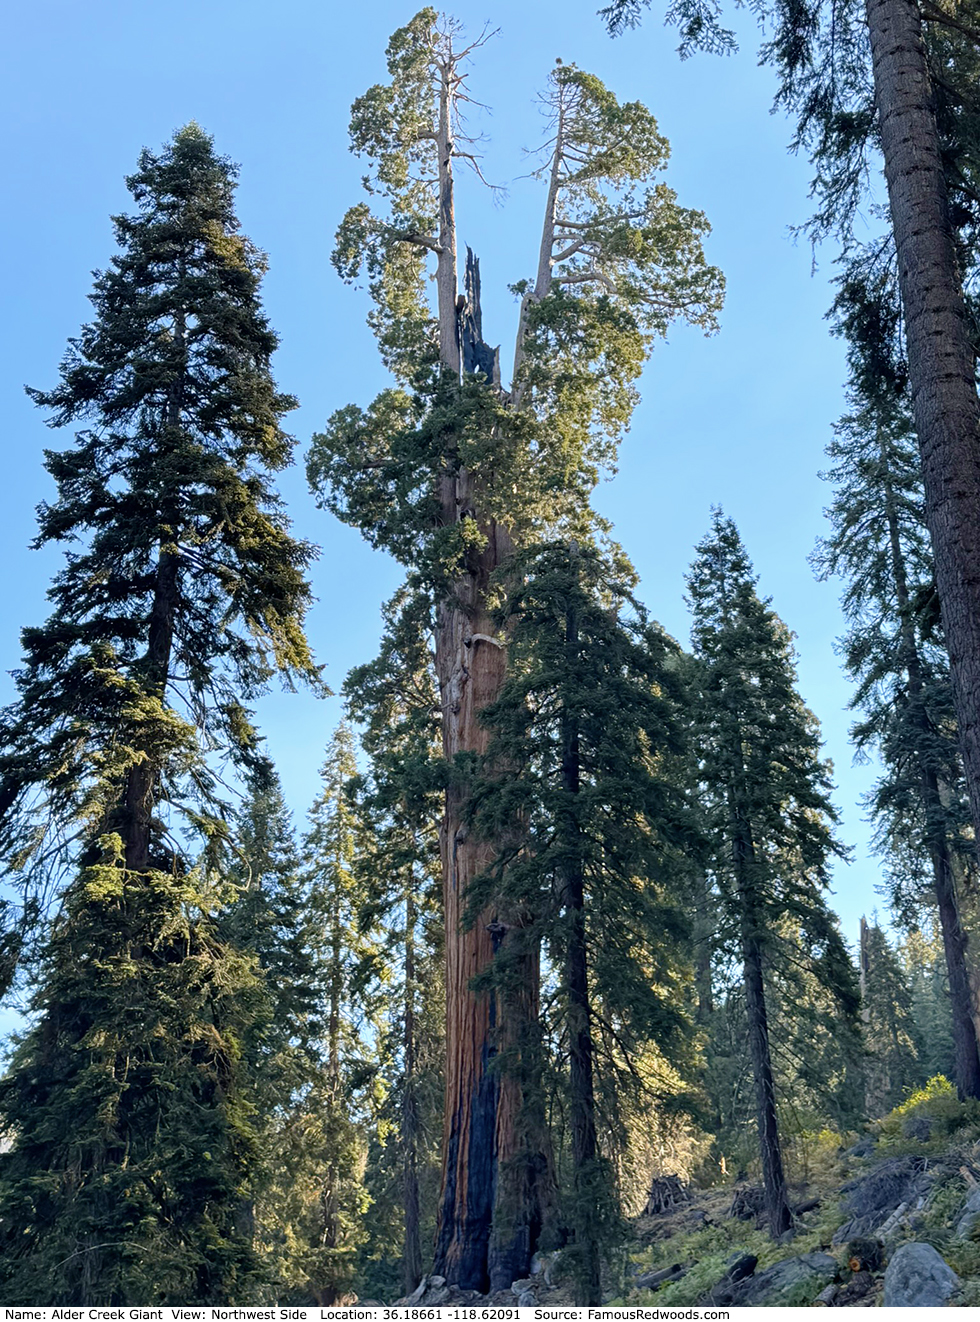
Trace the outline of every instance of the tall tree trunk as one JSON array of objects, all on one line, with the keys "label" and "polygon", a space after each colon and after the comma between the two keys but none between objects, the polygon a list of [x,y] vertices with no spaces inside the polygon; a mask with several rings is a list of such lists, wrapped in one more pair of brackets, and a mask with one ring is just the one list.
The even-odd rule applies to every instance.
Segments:
[{"label": "tall tree trunk", "polygon": [[764,982],[759,907],[754,895],[755,883],[751,874],[755,864],[751,829],[733,805],[734,825],[732,847],[740,910],[740,933],[749,1045],[756,1091],[756,1109],[767,1218],[771,1235],[776,1239],[791,1227],[791,1221],[778,1127]]},{"label": "tall tree trunk", "polygon": [[416,1069],[415,998],[415,948],[417,913],[410,880],[406,895],[403,1046],[404,1050],[404,1097],[401,1121],[403,1157],[404,1243],[403,1266],[403,1286],[406,1296],[414,1290],[423,1275],[418,1164],[419,1126]]},{"label": "tall tree trunk", "polygon": [[[918,752],[921,802],[946,964],[949,987],[957,1087],[962,1097],[980,1097],[980,1058],[967,958],[967,937],[960,918],[950,844],[944,823],[945,811],[937,772]],[[921,741],[927,745],[934,738],[924,700],[924,670],[917,642],[899,528],[888,471],[887,455],[883,455],[885,480],[885,514],[888,528],[892,575],[895,584],[910,717]]]},{"label": "tall tree trunk", "polygon": [[536,933],[528,932],[530,915],[508,914],[509,921],[491,925],[494,935],[501,939],[497,957],[507,959],[509,967],[498,995],[497,1065],[499,1084],[496,1136],[497,1163],[492,1231],[488,1251],[488,1274],[491,1291],[507,1288],[513,1281],[528,1276],[531,1261],[545,1230],[557,1220],[557,1189],[549,1139],[542,1082],[542,1047],[540,1023],[540,943]]},{"label": "tall tree trunk", "polygon": [[[450,784],[440,836],[443,878],[446,955],[446,1093],[443,1139],[443,1166],[435,1270],[461,1287],[484,1290],[512,1268],[519,1277],[528,1274],[535,1228],[541,1217],[537,1201],[548,1181],[515,1177],[531,1168],[529,1146],[543,1146],[528,1132],[524,1087],[518,1075],[491,1070],[501,1040],[511,1050],[532,1032],[531,1021],[537,1019],[537,952],[527,952],[529,994],[504,1005],[494,993],[474,993],[470,984],[491,965],[496,952],[493,930],[503,916],[491,908],[466,929],[469,885],[493,862],[493,845],[469,837],[465,823],[465,791]],[[472,476],[449,449],[438,489],[441,524],[450,527],[466,519],[476,522],[485,546],[471,552],[449,599],[438,604],[435,661],[441,696],[443,751],[450,764],[459,753],[485,753],[488,740],[478,714],[499,695],[506,672],[505,647],[495,640],[496,624],[488,605],[491,576],[514,552],[509,531],[482,516],[480,494]],[[453,100],[458,77],[451,52],[441,64],[437,140],[439,204],[437,283],[440,359],[445,373],[459,381],[462,372],[483,372],[491,386],[499,387],[499,352],[483,343],[478,262],[468,253],[465,300],[458,300],[457,251],[453,193]]]},{"label": "tall tree trunk", "polygon": [[975,829],[980,834],[980,484],[980,408],[975,381],[975,364],[948,211],[948,200],[919,10],[915,0],[866,0],[875,92],[906,331],[910,382],[922,464],[927,522],[932,541],[966,779]]},{"label": "tall tree trunk", "polygon": [[[573,1216],[579,1265],[580,1304],[593,1305],[601,1304],[600,1258],[598,1236],[598,1145],[595,1112],[594,1079],[594,1054],[589,987],[585,902],[585,880],[575,801],[581,790],[581,765],[578,722],[566,709],[562,721],[562,787],[568,799],[565,828],[567,861],[562,882],[564,915],[566,927],[565,990],[567,1001],[569,1057],[569,1111],[576,1204]],[[573,605],[566,612],[566,648],[569,662],[574,664],[578,653],[578,622]]]},{"label": "tall tree trunk", "polygon": [[[485,1291],[489,1284],[488,1260],[498,1156],[497,1117],[501,1079],[490,1067],[496,1053],[497,998],[491,991],[478,994],[471,989],[472,980],[486,971],[493,959],[495,912],[484,912],[467,928],[465,919],[471,882],[488,868],[494,858],[491,845],[469,834],[465,822],[465,790],[452,783],[446,793],[445,814],[440,833],[444,888],[447,1024],[446,1096],[441,1207],[434,1269],[461,1287]],[[439,608],[435,662],[441,691],[444,757],[451,763],[461,752],[485,753],[489,735],[478,719],[480,711],[497,697],[505,675],[505,650],[494,639],[496,624],[485,606],[490,573],[511,553],[510,537],[505,530],[492,523],[484,529],[487,545],[473,557],[469,571],[457,584],[456,596]],[[461,471],[457,485],[471,509],[467,475]],[[451,508],[443,507],[443,518],[454,521],[459,515],[454,491]]]}]

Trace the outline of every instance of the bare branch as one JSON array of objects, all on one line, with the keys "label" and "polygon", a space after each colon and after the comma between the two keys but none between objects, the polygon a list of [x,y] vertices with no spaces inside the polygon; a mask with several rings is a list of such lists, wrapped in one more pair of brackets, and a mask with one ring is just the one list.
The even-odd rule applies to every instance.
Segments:
[{"label": "bare branch", "polygon": [[615,283],[603,273],[592,271],[554,275],[554,283],[573,284],[598,283],[603,285],[611,293],[616,293]]},{"label": "bare branch", "polygon": [[557,264],[566,260],[577,252],[582,250],[588,240],[581,238],[572,243],[561,252],[553,256],[553,262]]}]

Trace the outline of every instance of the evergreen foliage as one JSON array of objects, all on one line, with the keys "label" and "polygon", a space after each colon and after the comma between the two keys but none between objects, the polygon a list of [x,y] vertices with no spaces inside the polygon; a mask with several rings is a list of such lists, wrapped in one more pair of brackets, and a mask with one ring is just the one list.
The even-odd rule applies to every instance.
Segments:
[{"label": "evergreen foliage", "polygon": [[914,1013],[914,997],[907,974],[897,953],[893,950],[881,928],[876,925],[866,928],[866,941],[862,943],[862,1013],[865,1045],[870,1059],[866,1068],[866,1109],[871,1118],[882,1116],[905,1099],[914,1086],[937,1071],[924,1067],[927,1039],[921,1032]]},{"label": "evergreen foliage", "polygon": [[788,1211],[777,1122],[769,1020],[777,987],[799,966],[827,995],[824,1005],[810,1003],[817,1018],[836,1039],[854,1034],[858,997],[854,973],[835,920],[826,903],[830,858],[843,852],[832,831],[837,816],[830,800],[829,768],[820,759],[817,723],[797,694],[789,631],[756,592],[752,569],[734,524],[716,509],[710,534],[699,546],[688,584],[693,620],[695,721],[702,799],[711,846],[710,869],[720,903],[725,944],[742,965],[748,1033],[757,1095],[757,1109],[770,1227],[777,1236],[788,1227]]},{"label": "evergreen foliage", "polygon": [[14,1141],[0,1163],[4,1284],[11,1297],[44,1303],[219,1302],[251,1295],[260,1279],[247,1224],[247,1169],[258,1135],[244,1065],[252,1023],[269,1013],[256,960],[219,940],[214,918],[230,896],[209,867],[230,831],[215,758],[220,755],[245,770],[256,765],[259,743],[246,706],[274,675],[317,681],[301,625],[310,596],[304,573],[313,551],[290,537],[271,475],[288,462],[292,445],[280,422],[294,401],[276,390],[268,364],[277,340],[261,312],[257,294],[265,260],[239,232],[233,209],[234,169],[191,124],[158,155],[145,151],[129,184],[138,210],[114,220],[119,251],[91,294],[97,317],[71,342],[55,389],[31,392],[56,427],[80,423],[73,446],[46,454],[59,496],[39,509],[39,541],[73,544],[49,594],[54,610],[45,626],[26,630],[18,702],[2,715],[0,848],[33,895],[42,894],[59,852],[70,876],[37,971],[34,1021],[1,1088],[4,1122]]},{"label": "evergreen foliage", "polygon": [[[499,843],[493,867],[471,888],[471,915],[477,915],[490,893],[498,897],[520,934],[502,949],[492,976],[505,997],[509,978],[522,979],[524,947],[541,943],[558,982],[551,1013],[561,1056],[570,1062],[562,1086],[566,1099],[571,1175],[564,1213],[582,1299],[599,1302],[598,1256],[619,1230],[608,1155],[617,1112],[601,1114],[601,1102],[645,1083],[637,1067],[649,1045],[690,1068],[690,1024],[683,1012],[685,930],[678,895],[688,870],[685,856],[698,841],[692,815],[681,786],[678,654],[676,645],[648,620],[629,591],[630,568],[578,544],[554,543],[533,548],[519,560],[519,579],[508,596],[509,667],[500,697],[482,713],[492,739],[470,795],[473,828]],[[524,1042],[514,1052],[540,1051],[540,1043]],[[518,1068],[503,1056],[501,1068]]]}]

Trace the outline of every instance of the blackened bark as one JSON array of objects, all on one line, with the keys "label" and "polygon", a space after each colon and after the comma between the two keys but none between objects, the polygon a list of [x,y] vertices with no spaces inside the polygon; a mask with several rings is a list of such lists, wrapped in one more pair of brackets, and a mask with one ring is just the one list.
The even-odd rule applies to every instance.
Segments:
[{"label": "blackened bark", "polygon": [[980,402],[977,395],[974,355],[955,252],[938,131],[918,6],[914,0],[866,0],[875,92],[906,331],[910,383],[922,463],[927,521],[932,541],[966,779],[974,825],[980,837],[980,488]]},{"label": "blackened bark", "polygon": [[[454,782],[448,787],[441,836],[446,952],[447,1045],[442,1184],[434,1270],[461,1287],[483,1291],[512,1271],[509,1281],[527,1275],[539,1229],[548,1214],[554,1182],[545,1126],[536,1119],[535,1089],[526,1072],[534,1067],[533,1041],[537,1032],[539,951],[528,943],[521,953],[527,971],[519,994],[474,993],[471,983],[491,966],[501,934],[521,921],[492,907],[465,925],[470,886],[493,863],[494,845],[471,835],[466,824],[466,790]],[[486,753],[489,738],[479,713],[498,697],[506,675],[506,650],[489,604],[492,576],[514,553],[509,530],[481,514],[482,494],[472,474],[448,452],[438,490],[443,525],[474,519],[484,544],[467,555],[449,598],[440,603],[437,615],[435,662],[440,689],[444,757],[451,765],[459,753]],[[453,310],[454,361],[442,355],[447,370],[465,354],[466,369],[484,373],[492,387],[499,385],[499,352],[483,344],[478,261],[468,254],[466,295]],[[522,1061],[517,1069],[493,1068],[500,1048]]]},{"label": "blackened bark", "polygon": [[529,1275],[531,1258],[539,1246],[544,1229],[556,1220],[556,1181],[549,1140],[542,1084],[542,1048],[540,1024],[540,941],[530,925],[530,914],[509,914],[509,922],[492,925],[500,942],[496,955],[510,964],[498,994],[499,1024],[497,1037],[499,1090],[495,1139],[498,1156],[492,1230],[488,1251],[488,1274],[491,1292]]}]

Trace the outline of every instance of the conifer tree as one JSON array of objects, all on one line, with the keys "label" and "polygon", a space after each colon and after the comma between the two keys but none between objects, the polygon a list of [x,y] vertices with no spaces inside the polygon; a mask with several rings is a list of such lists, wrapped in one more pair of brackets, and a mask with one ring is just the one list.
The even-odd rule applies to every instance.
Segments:
[{"label": "conifer tree", "polygon": [[249,1173],[249,1210],[255,1247],[267,1278],[262,1301],[282,1299],[297,1303],[312,1302],[308,1273],[317,1226],[302,1198],[324,1167],[324,1144],[318,1109],[323,1107],[323,921],[308,879],[303,876],[292,822],[275,769],[269,761],[260,759],[246,777],[247,796],[236,814],[233,846],[222,866],[236,890],[220,920],[221,936],[237,949],[255,954],[265,985],[265,1014],[257,1016],[242,1053],[250,1079],[259,1139]]},{"label": "conifer tree", "polygon": [[45,457],[58,497],[40,508],[38,544],[67,543],[66,562],[49,593],[53,611],[45,626],[24,630],[18,701],[4,713],[0,730],[0,844],[6,861],[33,886],[59,855],[74,875],[63,895],[37,973],[35,1020],[0,1087],[0,1110],[14,1142],[0,1160],[0,1271],[6,1296],[43,1304],[217,1302],[250,1297],[257,1274],[248,1225],[240,1223],[257,1132],[243,1064],[243,1043],[265,1003],[256,961],[221,941],[215,918],[229,895],[206,865],[214,846],[229,830],[212,752],[247,770],[257,757],[257,737],[245,705],[273,677],[317,679],[301,626],[310,595],[304,574],[311,550],[291,538],[270,475],[289,461],[292,442],[280,423],[294,401],[277,391],[268,365],[277,341],[258,303],[264,257],[240,234],[233,208],[235,167],[215,154],[210,138],[191,124],[157,155],[145,150],[129,183],[137,210],[114,220],[119,252],[94,285],[95,319],[72,341],[53,390],[31,392],[56,427],[76,424],[75,443]]},{"label": "conifer tree", "polygon": [[[440,757],[439,705],[431,659],[431,608],[424,595],[405,586],[385,608],[385,630],[379,657],[351,672],[344,686],[351,714],[363,724],[362,742],[371,764],[360,785],[359,808],[370,831],[372,847],[359,861],[364,898],[363,919],[379,931],[379,992],[386,1007],[379,1056],[386,1087],[367,1175],[374,1200],[366,1259],[382,1258],[386,1235],[400,1244],[402,1293],[411,1294],[423,1276],[425,1245],[434,1239],[444,1053],[444,990],[439,825],[445,776]],[[381,1277],[379,1269],[365,1268],[369,1294],[389,1293],[399,1282]],[[385,1208],[393,1229],[378,1225]]]},{"label": "conifer tree", "polygon": [[913,1015],[913,994],[900,960],[878,924],[869,926],[862,917],[861,940],[861,987],[865,1045],[869,1055],[866,1071],[866,1109],[872,1118],[885,1114],[902,1101],[916,1084],[924,1080],[921,1062],[923,1043]]},{"label": "conifer tree", "polygon": [[[633,384],[656,337],[678,317],[711,330],[720,301],[720,277],[703,257],[704,216],[682,208],[659,178],[669,151],[650,113],[638,103],[621,104],[593,75],[559,64],[548,83],[554,133],[543,152],[547,199],[533,276],[514,285],[523,296],[510,392],[501,387],[498,353],[483,341],[479,265],[469,253],[463,294],[458,287],[453,171],[460,160],[480,167],[458,119],[467,92],[462,65],[483,39],[461,49],[458,27],[426,8],[392,36],[387,53],[390,82],[370,89],[352,107],[351,144],[367,160],[370,201],[351,208],[339,229],[334,264],[347,280],[366,268],[375,308],[370,317],[386,364],[398,380],[366,409],[352,405],[337,412],[311,448],[310,482],[324,504],[406,565],[433,611],[444,755],[448,763],[485,751],[487,737],[477,714],[498,695],[506,669],[506,641],[495,634],[494,597],[514,547],[559,529],[585,531],[592,521],[587,500],[600,468],[609,463],[635,403]],[[520,1206],[495,1173],[508,1169],[521,1141],[515,1122],[527,1112],[519,1079],[486,1071],[498,1037],[519,1036],[536,1021],[534,951],[527,951],[529,997],[508,1008],[523,1021],[506,1024],[493,997],[470,984],[492,964],[500,944],[493,924],[513,925],[492,906],[474,922],[463,922],[469,885],[492,861],[493,844],[469,838],[465,826],[466,778],[448,776],[442,842],[446,950],[447,1058],[443,1193],[435,1268],[463,1287],[505,1286],[528,1269],[525,1226],[541,1223],[540,1209]],[[426,262],[435,262],[435,307],[426,303]]]},{"label": "conifer tree", "polygon": [[700,543],[688,581],[694,651],[697,743],[704,808],[713,845],[712,872],[741,963],[768,1223],[775,1237],[791,1226],[778,1122],[770,1029],[773,971],[789,958],[805,966],[837,1002],[842,1033],[854,1022],[859,1000],[853,971],[834,918],[824,901],[830,858],[843,852],[832,831],[837,817],[829,798],[829,768],[820,760],[817,724],[797,693],[789,632],[767,604],[757,596],[751,566],[734,524],[716,509],[710,534]]},{"label": "conifer tree", "polygon": [[[797,114],[795,146],[808,148],[816,170],[812,190],[819,207],[810,225],[815,238],[833,233],[843,241],[846,259],[862,246],[855,242],[855,219],[874,198],[874,181],[885,175],[890,242],[874,243],[863,253],[877,263],[886,252],[900,303],[910,406],[920,453],[926,525],[929,529],[974,832],[980,835],[980,578],[975,569],[980,560],[980,406],[976,386],[977,326],[975,293],[977,222],[977,70],[980,65],[980,37],[975,19],[942,0],[867,0],[858,7],[843,0],[775,0],[755,7],[771,31],[761,57],[775,66],[780,82],[776,101]],[[735,47],[734,34],[720,25],[720,5],[681,0],[666,11],[682,32],[681,54],[702,48],[729,53]],[[635,23],[648,0],[612,0],[602,12],[614,32]]]},{"label": "conifer tree", "polygon": [[949,1078],[955,1075],[955,1044],[950,1017],[948,987],[941,937],[934,930],[923,928],[908,933],[901,943],[899,949],[902,967],[910,989],[912,1016],[922,1047],[919,1072],[916,1082],[920,1085],[939,1074]]},{"label": "conifer tree", "polygon": [[[601,1303],[600,1254],[619,1227],[609,1164],[601,1152],[597,1076],[609,1070],[602,1049],[607,1033],[632,1066],[650,1043],[679,1060],[690,1028],[680,1005],[685,951],[679,893],[690,869],[684,859],[698,843],[689,806],[680,787],[679,657],[675,644],[651,624],[629,592],[629,565],[613,564],[593,547],[555,542],[532,549],[517,562],[521,580],[508,596],[510,669],[499,698],[482,713],[492,737],[470,805],[474,829],[499,843],[494,865],[474,886],[470,904],[480,908],[489,892],[505,898],[509,912],[520,916],[523,940],[542,941],[560,982],[555,1017],[567,1067],[564,1080],[572,1175],[563,1217],[571,1240],[565,1252],[573,1264],[582,1303]],[[503,997],[519,989],[524,962],[510,968],[505,957],[494,968]],[[540,1051],[540,1042],[513,1043],[514,1051]]]},{"label": "conifer tree", "polygon": [[853,393],[855,409],[841,421],[828,452],[835,463],[829,475],[838,485],[829,513],[832,529],[814,559],[822,575],[839,574],[847,584],[842,603],[850,627],[841,644],[847,670],[858,685],[851,706],[863,712],[852,733],[859,751],[878,750],[885,768],[873,791],[870,805],[878,826],[877,845],[888,861],[893,903],[906,928],[919,925],[923,903],[937,912],[945,951],[956,1052],[956,1082],[962,1096],[980,1096],[980,1061],[967,957],[967,937],[962,917],[962,882],[973,852],[947,654],[935,604],[934,565],[923,512],[920,475],[910,420],[900,398],[891,397],[865,365],[872,346],[855,344],[850,355],[859,384]]},{"label": "conifer tree", "polygon": [[366,1145],[364,1104],[376,1069],[371,1038],[376,1033],[376,1010],[366,992],[375,958],[375,935],[362,926],[365,896],[356,861],[368,850],[361,819],[348,796],[358,771],[352,731],[342,722],[330,740],[321,772],[323,788],[309,811],[310,827],[303,839],[305,867],[321,929],[320,970],[323,1026],[320,1078],[304,1099],[319,1146],[319,1171],[308,1176],[315,1194],[309,1211],[317,1223],[306,1268],[315,1302],[332,1306],[349,1289],[357,1268],[357,1250],[364,1239],[367,1202],[362,1179]]}]

